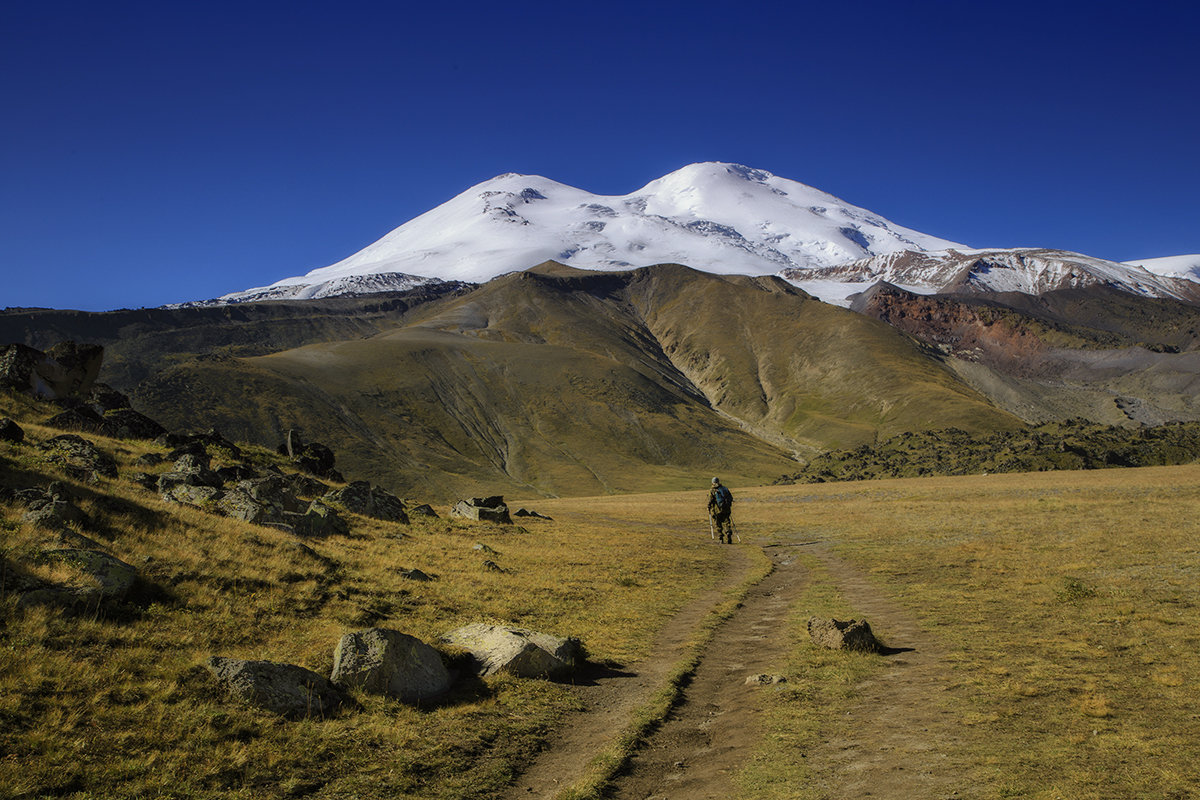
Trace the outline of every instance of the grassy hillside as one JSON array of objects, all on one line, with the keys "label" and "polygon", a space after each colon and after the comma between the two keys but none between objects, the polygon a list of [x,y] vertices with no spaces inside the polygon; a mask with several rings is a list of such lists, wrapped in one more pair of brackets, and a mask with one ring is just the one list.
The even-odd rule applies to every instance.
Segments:
[{"label": "grassy hillside", "polygon": [[972,431],[1014,428],[1021,423],[960,382],[935,357],[881,323],[815,301],[778,280],[725,278],[669,265],[623,273],[595,273],[552,265],[496,279],[473,292],[419,307],[394,329],[369,338],[317,344],[253,358],[193,360],[162,371],[137,387],[135,403],[174,427],[214,425],[240,438],[271,445],[291,426],[334,446],[352,469],[405,493],[437,491],[573,494],[686,488],[716,472],[740,482],[762,483],[790,470],[793,454],[811,455],[821,448],[872,441],[876,436],[952,423]]},{"label": "grassy hillside", "polygon": [[[446,702],[420,709],[366,695],[335,718],[292,722],[226,700],[198,665],[213,654],[290,662],[328,674],[337,637],[369,625],[391,626],[428,640],[459,623],[492,619],[580,636],[596,662],[626,666],[650,653],[650,643],[669,615],[721,576],[724,550],[712,544],[703,525],[703,492],[537,501],[536,508],[555,520],[529,520],[523,528],[437,519],[401,525],[350,515],[350,535],[298,541],[289,534],[166,502],[130,482],[137,458],[157,446],[89,436],[117,460],[120,476],[83,484],[41,461],[35,444],[56,432],[35,423],[48,409],[4,394],[0,414],[19,418],[29,438],[25,444],[0,443],[0,487],[12,489],[59,480],[89,518],[75,529],[138,570],[140,584],[122,604],[75,610],[19,603],[18,585],[31,577],[67,584],[86,578],[42,554],[48,533],[22,520],[18,503],[0,501],[0,798],[243,797],[480,798],[497,796],[575,706],[569,687],[547,681],[495,678],[462,684]],[[755,758],[738,775],[745,798],[820,797],[822,741],[854,734],[859,706],[884,672],[904,668],[902,660],[815,650],[803,630],[808,615],[859,615],[805,543],[816,541],[871,576],[875,589],[908,609],[944,658],[945,678],[933,702],[953,723],[954,739],[939,743],[940,765],[973,797],[1187,797],[1199,780],[1200,747],[1190,709],[1200,672],[1199,611],[1193,591],[1199,564],[1200,466],[752,488],[734,485],[739,531],[746,545],[790,545],[811,571],[810,588],[787,622],[793,655],[776,669],[788,682],[761,696],[765,722]],[[486,544],[505,572],[486,571],[476,544]],[[400,570],[416,567],[435,577],[427,583],[406,580]],[[285,467],[271,452],[251,451],[251,458]]]},{"label": "grassy hillside", "polygon": [[[56,535],[23,520],[20,502],[0,500],[0,798],[226,797],[273,798],[304,796],[491,798],[545,741],[551,727],[575,704],[565,686],[542,680],[464,680],[445,702],[422,709],[364,694],[336,718],[292,722],[227,700],[201,665],[211,655],[292,663],[329,675],[334,647],[341,635],[370,626],[393,627],[428,641],[459,625],[480,621],[511,623],[582,638],[593,661],[618,666],[645,655],[653,632],[694,592],[718,580],[720,554],[695,534],[696,522],[650,514],[641,520],[556,522],[530,518],[523,527],[450,520],[417,518],[407,526],[349,514],[350,535],[311,540],[166,501],[132,482],[140,455],[164,452],[150,444],[88,436],[117,461],[120,476],[83,484],[43,461],[36,444],[60,432],[31,423],[49,410],[32,401],[0,394],[0,416],[18,417],[28,436],[23,444],[0,443],[0,489],[25,489],[58,481],[88,517],[71,527],[138,571],[138,585],[123,602],[76,609],[21,603],[21,588],[36,580],[64,586],[87,586],[88,575],[45,555]],[[271,452],[250,449],[251,459],[288,467]],[[434,578],[429,582],[409,581],[401,570],[417,568]],[[483,568],[485,558],[500,564],[502,573]]]}]

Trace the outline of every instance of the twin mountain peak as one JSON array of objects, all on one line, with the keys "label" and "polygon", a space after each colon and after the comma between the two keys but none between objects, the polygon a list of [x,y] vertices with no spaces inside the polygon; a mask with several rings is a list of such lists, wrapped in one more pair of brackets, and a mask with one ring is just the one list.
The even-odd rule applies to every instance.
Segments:
[{"label": "twin mountain peak", "polygon": [[406,223],[342,261],[265,286],[232,293],[210,302],[223,304],[278,299],[303,299],[403,290],[438,281],[482,282],[550,260],[577,268],[609,272],[672,262],[715,274],[776,275],[829,302],[849,307],[853,296],[881,280],[920,294],[943,292],[1023,292],[1031,295],[1068,287],[1107,286],[1148,297],[1166,297],[1190,301],[1200,300],[1200,255],[1123,264],[1063,251],[1044,249],[976,249],[895,224],[881,216],[802,183],[737,164],[708,162],[686,166],[624,196],[597,195],[539,176],[508,173],[481,183]]}]

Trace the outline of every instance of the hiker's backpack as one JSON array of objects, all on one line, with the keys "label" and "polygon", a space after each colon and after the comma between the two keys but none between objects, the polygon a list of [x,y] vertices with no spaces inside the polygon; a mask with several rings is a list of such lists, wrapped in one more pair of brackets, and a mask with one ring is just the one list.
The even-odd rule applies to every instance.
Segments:
[{"label": "hiker's backpack", "polygon": [[731,492],[725,486],[721,485],[716,488],[715,497],[718,511],[724,513],[730,510],[733,500]]}]

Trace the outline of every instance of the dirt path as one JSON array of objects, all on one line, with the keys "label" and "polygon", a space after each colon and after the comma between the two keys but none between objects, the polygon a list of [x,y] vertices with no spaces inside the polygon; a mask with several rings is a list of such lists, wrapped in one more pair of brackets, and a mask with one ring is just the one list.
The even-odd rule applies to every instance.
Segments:
[{"label": "dirt path", "polygon": [[697,597],[677,614],[659,635],[651,651],[651,657],[622,671],[601,671],[585,676],[573,689],[583,701],[586,710],[575,714],[561,727],[551,748],[543,752],[518,780],[508,794],[508,798],[553,798],[562,790],[579,780],[591,759],[620,733],[629,723],[633,713],[663,687],[667,675],[683,656],[688,644],[709,612],[720,602],[725,591],[741,582],[753,563],[745,547],[731,547],[725,573],[719,585]]},{"label": "dirt path", "polygon": [[610,795],[618,800],[731,798],[737,795],[730,774],[747,758],[758,737],[756,726],[757,692],[770,691],[769,687],[746,685],[747,677],[770,672],[785,658],[792,641],[782,631],[788,612],[803,589],[808,573],[797,562],[794,548],[767,548],[776,566],[773,572],[750,591],[737,613],[718,628],[685,694],[685,698],[635,758]]},{"label": "dirt path", "polygon": [[808,756],[823,797],[835,800],[846,798],[960,798],[972,794],[958,783],[959,771],[948,759],[958,738],[958,721],[942,702],[951,684],[950,668],[943,654],[918,626],[913,616],[884,597],[860,571],[833,555],[825,545],[819,544],[805,549],[821,558],[855,615],[866,618],[885,645],[907,651],[886,656],[887,668],[876,679],[860,685],[861,699],[822,746]]},{"label": "dirt path", "polygon": [[[796,559],[800,548],[819,557],[857,616],[866,618],[886,644],[901,651],[886,656],[887,669],[860,687],[862,698],[809,757],[821,795],[832,800],[847,798],[960,798],[954,767],[946,757],[957,739],[955,717],[939,703],[950,683],[949,667],[936,647],[920,630],[912,616],[884,597],[862,574],[819,543],[764,548],[775,564],[774,572],[752,589],[735,615],[716,629],[681,703],[637,755],[607,796],[621,800],[700,800],[738,796],[730,776],[747,759],[757,739],[755,693],[771,689],[746,685],[746,677],[778,669],[792,643],[782,628],[809,575]],[[581,777],[588,762],[627,724],[632,713],[657,691],[708,611],[719,601],[722,591],[740,581],[750,565],[749,549],[734,547],[723,584],[697,598],[668,624],[654,647],[654,657],[616,674],[599,675],[577,688],[587,708],[567,721],[552,748],[544,752],[510,791],[508,798],[551,798]]]}]

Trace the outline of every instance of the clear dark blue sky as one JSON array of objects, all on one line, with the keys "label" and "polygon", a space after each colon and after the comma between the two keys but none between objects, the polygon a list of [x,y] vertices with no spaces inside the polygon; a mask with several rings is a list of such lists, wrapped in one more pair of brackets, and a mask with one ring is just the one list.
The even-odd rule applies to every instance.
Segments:
[{"label": "clear dark blue sky", "polygon": [[812,185],[918,230],[977,246],[1050,246],[1117,260],[1200,252],[1200,11],[1195,3],[916,2],[792,3],[646,2],[169,2],[9,0],[0,9],[0,305],[106,309],[206,298],[295,275],[343,258],[405,221],[499,172],[537,173],[596,193],[625,194],[688,162],[736,161]]}]

